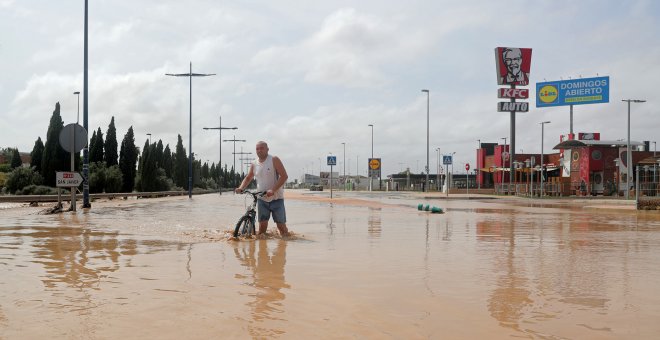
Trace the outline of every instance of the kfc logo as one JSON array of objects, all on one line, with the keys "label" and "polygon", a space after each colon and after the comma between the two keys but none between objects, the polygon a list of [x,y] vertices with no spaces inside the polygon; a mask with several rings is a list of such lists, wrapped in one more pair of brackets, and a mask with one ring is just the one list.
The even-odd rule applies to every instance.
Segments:
[{"label": "kfc logo", "polygon": [[529,85],[529,78],[531,66],[531,62],[532,48],[527,48],[497,47],[495,49],[497,69],[497,73],[498,85],[518,85],[525,86]]}]

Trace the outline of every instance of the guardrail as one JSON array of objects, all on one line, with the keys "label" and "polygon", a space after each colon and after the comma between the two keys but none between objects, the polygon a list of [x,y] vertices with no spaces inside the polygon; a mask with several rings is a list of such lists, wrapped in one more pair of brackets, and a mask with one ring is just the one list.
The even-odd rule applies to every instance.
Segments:
[{"label": "guardrail", "polygon": [[[135,197],[138,199],[143,198],[149,198],[175,196],[183,196],[188,195],[188,191],[161,191],[159,192],[142,192],[120,193],[100,193],[90,194],[90,200],[102,198],[109,198],[107,199]],[[0,195],[0,202],[5,203],[20,203],[43,202],[58,202],[58,195]],[[213,193],[217,192],[217,190],[199,190],[193,191],[193,195]],[[70,195],[62,193],[62,201],[70,201]],[[79,200],[83,200],[81,196],[78,196]]]}]

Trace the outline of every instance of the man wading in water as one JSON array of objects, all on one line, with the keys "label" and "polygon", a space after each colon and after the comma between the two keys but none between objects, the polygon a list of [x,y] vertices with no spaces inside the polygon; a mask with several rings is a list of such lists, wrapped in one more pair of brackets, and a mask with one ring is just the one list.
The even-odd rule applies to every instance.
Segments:
[{"label": "man wading in water", "polygon": [[251,183],[254,178],[257,182],[257,190],[261,192],[266,192],[264,197],[259,198],[257,206],[257,213],[259,224],[258,235],[265,234],[271,213],[281,236],[289,236],[289,232],[286,225],[286,216],[284,202],[284,192],[283,188],[288,176],[281,160],[276,156],[272,156],[268,154],[269,149],[267,143],[263,141],[259,141],[256,145],[256,152],[258,159],[251,164],[249,171],[239,187],[235,189],[235,193],[242,193],[245,188]]}]

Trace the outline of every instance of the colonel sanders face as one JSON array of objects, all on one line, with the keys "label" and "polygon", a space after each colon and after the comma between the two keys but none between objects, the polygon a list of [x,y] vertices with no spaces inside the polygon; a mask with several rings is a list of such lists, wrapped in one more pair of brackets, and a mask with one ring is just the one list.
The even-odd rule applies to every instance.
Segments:
[{"label": "colonel sanders face", "polygon": [[503,59],[507,69],[509,75],[514,77],[518,77],[521,71],[522,53],[520,49],[516,48],[509,49],[505,49],[503,53]]}]

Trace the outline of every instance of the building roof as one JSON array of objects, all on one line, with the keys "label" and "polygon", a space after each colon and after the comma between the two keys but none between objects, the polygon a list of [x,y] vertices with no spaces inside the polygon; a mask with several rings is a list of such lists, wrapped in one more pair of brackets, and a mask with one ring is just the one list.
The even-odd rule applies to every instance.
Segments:
[{"label": "building roof", "polygon": [[[602,146],[623,147],[627,147],[627,141],[615,140],[617,141],[599,140],[568,140],[560,143],[553,147],[553,149],[568,149],[585,147],[594,146]],[[637,141],[630,141],[630,146],[641,146],[645,144]]]}]

